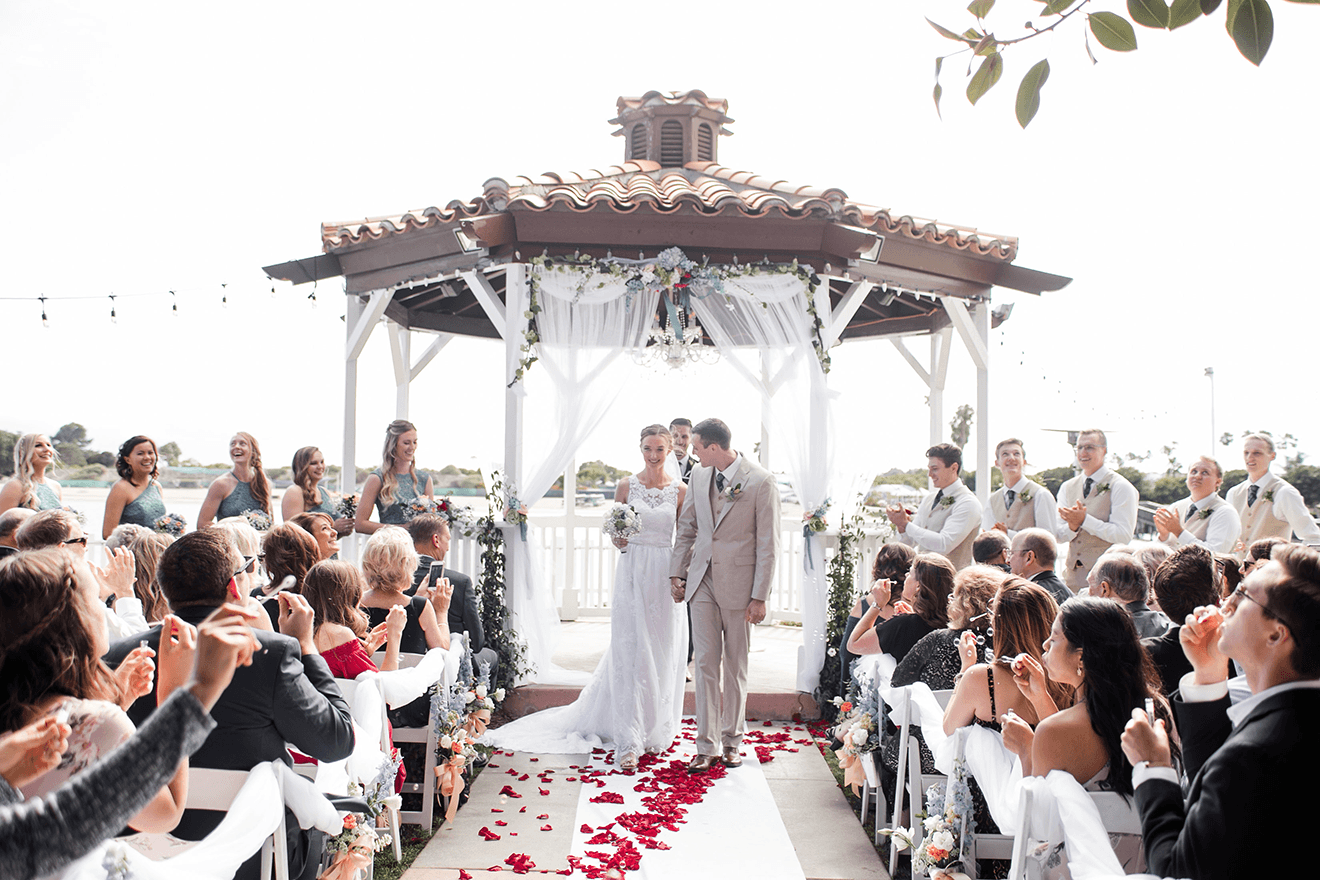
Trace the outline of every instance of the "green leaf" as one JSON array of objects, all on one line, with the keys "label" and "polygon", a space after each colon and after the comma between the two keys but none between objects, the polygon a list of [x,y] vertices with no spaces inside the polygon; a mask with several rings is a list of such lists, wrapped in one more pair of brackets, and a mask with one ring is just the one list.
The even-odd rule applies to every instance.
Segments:
[{"label": "green leaf", "polygon": [[1037,113],[1040,103],[1040,92],[1049,75],[1050,67],[1047,59],[1043,59],[1032,67],[1021,81],[1017,95],[1015,109],[1017,119],[1021,127],[1025,129]]},{"label": "green leaf", "polygon": [[1273,35],[1273,23],[1272,12],[1266,0],[1241,0],[1231,23],[1231,35],[1240,52],[1253,64],[1259,66],[1268,51]]},{"label": "green leaf", "polygon": [[1211,14],[1219,7],[1221,0],[1199,0],[1199,4],[1203,15],[1209,16]]},{"label": "green leaf", "polygon": [[961,39],[972,44],[979,41],[985,36],[974,28],[970,28],[961,34]]},{"label": "green leaf", "polygon": [[987,35],[973,47],[973,54],[976,56],[986,56],[994,54],[998,52],[998,43],[993,35]]},{"label": "green leaf", "polygon": [[963,37],[952,31],[927,18],[927,22],[942,36],[958,42],[965,42]]},{"label": "green leaf", "polygon": [[942,120],[942,113],[940,110],[940,100],[942,96],[942,87],[937,81],[933,91],[933,97],[937,112],[937,116]]},{"label": "green leaf", "polygon": [[998,82],[1003,72],[1003,66],[1002,55],[995,54],[984,58],[968,85],[966,93],[969,100],[973,105]]},{"label": "green leaf", "polygon": [[1298,3],[1303,4],[1316,4],[1320,3],[1320,0],[1288,0],[1288,2]]},{"label": "green leaf", "polygon": [[1049,0],[1042,12],[1045,15],[1058,15],[1064,12],[1074,4],[1075,0]]},{"label": "green leaf", "polygon": [[1168,29],[1173,30],[1190,23],[1200,17],[1202,13],[1200,0],[1174,0],[1170,9]]},{"label": "green leaf", "polygon": [[989,13],[995,4],[995,0],[974,0],[968,5],[967,10],[979,20],[985,18]]},{"label": "green leaf", "polygon": [[1089,14],[1088,18],[1091,31],[1102,45],[1110,50],[1123,52],[1136,50],[1137,46],[1135,32],[1130,22],[1115,13],[1103,11]]},{"label": "green leaf", "polygon": [[1169,7],[1161,0],[1127,0],[1127,9],[1135,23],[1152,29],[1167,29],[1169,20]]}]

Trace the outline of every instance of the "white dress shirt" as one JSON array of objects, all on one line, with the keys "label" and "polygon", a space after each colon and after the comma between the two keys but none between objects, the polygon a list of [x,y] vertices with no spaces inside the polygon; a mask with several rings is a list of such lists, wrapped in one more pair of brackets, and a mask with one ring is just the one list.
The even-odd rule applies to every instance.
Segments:
[{"label": "white dress shirt", "polygon": [[1258,486],[1258,498],[1268,491],[1273,491],[1273,513],[1279,519],[1285,520],[1302,543],[1320,543],[1320,529],[1307,508],[1303,498],[1297,489],[1272,473],[1267,471],[1258,481],[1246,481],[1233,487],[1229,492],[1235,494],[1233,506],[1245,509],[1250,485]]},{"label": "white dress shirt", "polygon": [[[1057,535],[1059,528],[1059,520],[1056,501],[1049,491],[1043,487],[1034,490],[1031,500],[1034,510],[1035,527],[1043,529]],[[991,531],[996,524],[994,510],[987,504],[982,513],[982,531]],[[1020,503],[1020,494],[1032,484],[1023,475],[1014,486],[1007,487],[1016,493],[1015,503]],[[1008,529],[1007,534],[1010,539],[1019,532],[1015,529]]]},{"label": "white dress shirt", "polygon": [[733,484],[733,478],[736,473],[742,461],[742,457],[740,453],[735,453],[735,457],[732,463],[725,469],[718,472],[724,479],[724,491],[728,491]]},{"label": "white dress shirt", "polygon": [[[939,532],[925,527],[933,511],[933,504],[922,503],[917,513],[898,537],[900,541],[925,551],[946,554],[961,543],[977,526],[982,514],[980,502],[961,479],[957,479],[948,487],[944,488],[941,503],[946,499],[954,498],[948,515]],[[935,493],[927,496],[933,500]]]},{"label": "white dress shirt", "polygon": [[[1206,536],[1204,540],[1197,538],[1184,528],[1177,534],[1171,533],[1165,543],[1172,547],[1178,547],[1195,544],[1205,547],[1215,553],[1228,553],[1232,551],[1241,535],[1241,522],[1236,510],[1231,504],[1224,502],[1213,506],[1213,512],[1206,525]],[[1193,503],[1197,505],[1198,513],[1192,515],[1197,517],[1207,503],[1212,503],[1217,496],[1210,495],[1195,503],[1190,496],[1172,505],[1171,510],[1177,515],[1180,525],[1186,525],[1186,512]]]},{"label": "white dress shirt", "polygon": [[[1101,520],[1089,512],[1082,524],[1081,529],[1110,544],[1122,544],[1132,540],[1136,529],[1139,497],[1137,490],[1129,481],[1112,471],[1107,465],[1102,465],[1092,476],[1092,498],[1100,485],[1108,484],[1111,495],[1109,520]],[[1071,507],[1081,500],[1086,477],[1083,473],[1065,482],[1060,491],[1059,506]],[[1056,538],[1061,541],[1071,541],[1075,534],[1061,516]]]}]

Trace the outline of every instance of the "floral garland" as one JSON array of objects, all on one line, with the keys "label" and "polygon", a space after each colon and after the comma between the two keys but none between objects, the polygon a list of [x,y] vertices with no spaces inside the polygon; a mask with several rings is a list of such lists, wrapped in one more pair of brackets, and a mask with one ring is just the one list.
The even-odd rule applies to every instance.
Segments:
[{"label": "floral garland", "polygon": [[472,537],[476,532],[478,523],[477,519],[468,508],[454,503],[452,495],[446,495],[437,500],[424,496],[418,496],[406,503],[402,511],[406,522],[418,516],[429,514],[438,515],[445,519],[453,533],[466,537]]},{"label": "floral garland", "polygon": [[476,741],[484,732],[492,713],[504,696],[504,689],[490,689],[490,663],[482,663],[474,675],[471,650],[464,650],[455,683],[443,690],[437,688],[431,699],[431,717],[437,738],[435,771],[440,794],[447,799],[446,821],[452,821],[460,802],[460,795],[466,786],[471,767],[478,758]]},{"label": "floral garland", "polygon": [[[482,570],[478,580],[479,608],[488,643],[501,657],[495,685],[506,687],[531,671],[527,656],[527,647],[520,635],[512,629],[511,616],[506,596],[504,533],[492,514],[474,521],[474,536],[482,548],[481,556]],[[492,510],[498,502],[501,479],[499,472],[495,472],[487,494]]]},{"label": "floral garland", "polygon": [[844,771],[844,783],[852,788],[857,795],[865,779],[862,761],[871,759],[864,757],[880,747],[880,730],[877,722],[883,715],[883,705],[879,697],[878,684],[870,681],[854,678],[850,683],[847,699],[837,697],[832,701],[840,712],[846,713],[833,730],[833,736],[843,744],[836,752],[839,765]]},{"label": "floral garland", "polygon": [[579,272],[578,296],[585,292],[587,281],[594,274],[625,280],[629,299],[645,290],[657,290],[670,298],[676,294],[685,302],[691,297],[726,296],[725,284],[727,280],[756,275],[794,275],[805,284],[807,311],[812,323],[811,337],[813,348],[824,372],[830,372],[830,359],[824,339],[823,322],[816,306],[816,292],[822,282],[813,270],[794,261],[788,264],[771,263],[767,260],[758,263],[723,265],[698,264],[687,257],[679,247],[670,247],[660,252],[654,260],[627,260],[610,257],[601,260],[576,252],[571,256],[552,257],[546,252],[530,260],[534,268],[527,273],[529,305],[524,314],[525,321],[520,361],[509,388],[523,380],[532,364],[537,360],[534,348],[540,340],[538,317],[539,313],[540,275],[544,272]]},{"label": "floral garland", "polygon": [[400,809],[402,804],[400,796],[394,793],[394,783],[403,759],[397,749],[393,749],[388,759],[381,764],[372,780],[364,785],[349,782],[347,793],[350,797],[363,797],[368,805],[367,813],[347,813],[343,818],[343,825],[339,834],[326,840],[324,849],[333,856],[331,865],[317,880],[350,880],[369,866],[374,853],[382,851],[393,842],[390,833],[376,833],[377,819],[388,809]]},{"label": "floral garland", "polygon": [[860,515],[856,515],[839,526],[837,550],[828,562],[827,575],[830,585],[827,609],[826,634],[826,655],[819,674],[819,683],[814,696],[823,713],[831,715],[838,710],[832,699],[840,696],[841,668],[842,659],[839,651],[848,618],[856,598],[855,571],[859,560],[860,542],[863,537]]},{"label": "floral garland", "polygon": [[[919,846],[914,845],[914,829],[882,829],[879,833],[893,838],[899,851],[913,848],[914,873],[953,875],[962,865],[962,838],[964,822],[968,834],[975,832],[974,810],[965,761],[960,759],[955,762],[953,775],[949,778],[947,788],[944,782],[936,782],[927,789],[925,796],[928,811],[916,814],[922,819],[923,837]],[[943,805],[937,812],[929,813],[930,805]]]}]

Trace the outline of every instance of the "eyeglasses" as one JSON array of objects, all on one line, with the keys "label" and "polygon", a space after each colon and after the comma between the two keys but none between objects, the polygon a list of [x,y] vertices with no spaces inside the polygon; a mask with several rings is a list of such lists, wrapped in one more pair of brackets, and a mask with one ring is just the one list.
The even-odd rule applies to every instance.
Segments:
[{"label": "eyeglasses", "polygon": [[83,537],[67,539],[61,542],[63,545],[71,545],[78,544],[86,546],[88,542],[88,538],[84,535]]},{"label": "eyeglasses", "polygon": [[1281,622],[1291,629],[1295,629],[1289,621],[1277,612],[1269,607],[1267,603],[1252,596],[1246,589],[1246,583],[1242,582],[1224,601],[1225,606],[1231,602],[1235,608],[1244,597],[1258,605],[1268,616]]},{"label": "eyeglasses", "polygon": [[235,577],[240,574],[247,572],[251,572],[254,566],[257,557],[253,556],[240,556],[244,564],[232,575]]},{"label": "eyeglasses", "polygon": [[1105,447],[1089,444],[1076,446],[1076,450],[1080,452],[1096,452]]}]

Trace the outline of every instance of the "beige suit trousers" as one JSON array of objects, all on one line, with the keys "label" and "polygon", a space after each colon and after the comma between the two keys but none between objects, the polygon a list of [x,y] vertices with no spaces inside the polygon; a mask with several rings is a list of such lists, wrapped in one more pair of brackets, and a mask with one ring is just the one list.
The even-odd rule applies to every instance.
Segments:
[{"label": "beige suit trousers", "polygon": [[697,729],[696,750],[700,755],[719,756],[722,749],[740,747],[745,728],[748,662],[752,625],[746,621],[746,608],[733,610],[721,609],[714,596],[710,572],[708,571],[690,601],[695,663],[695,702]]}]

